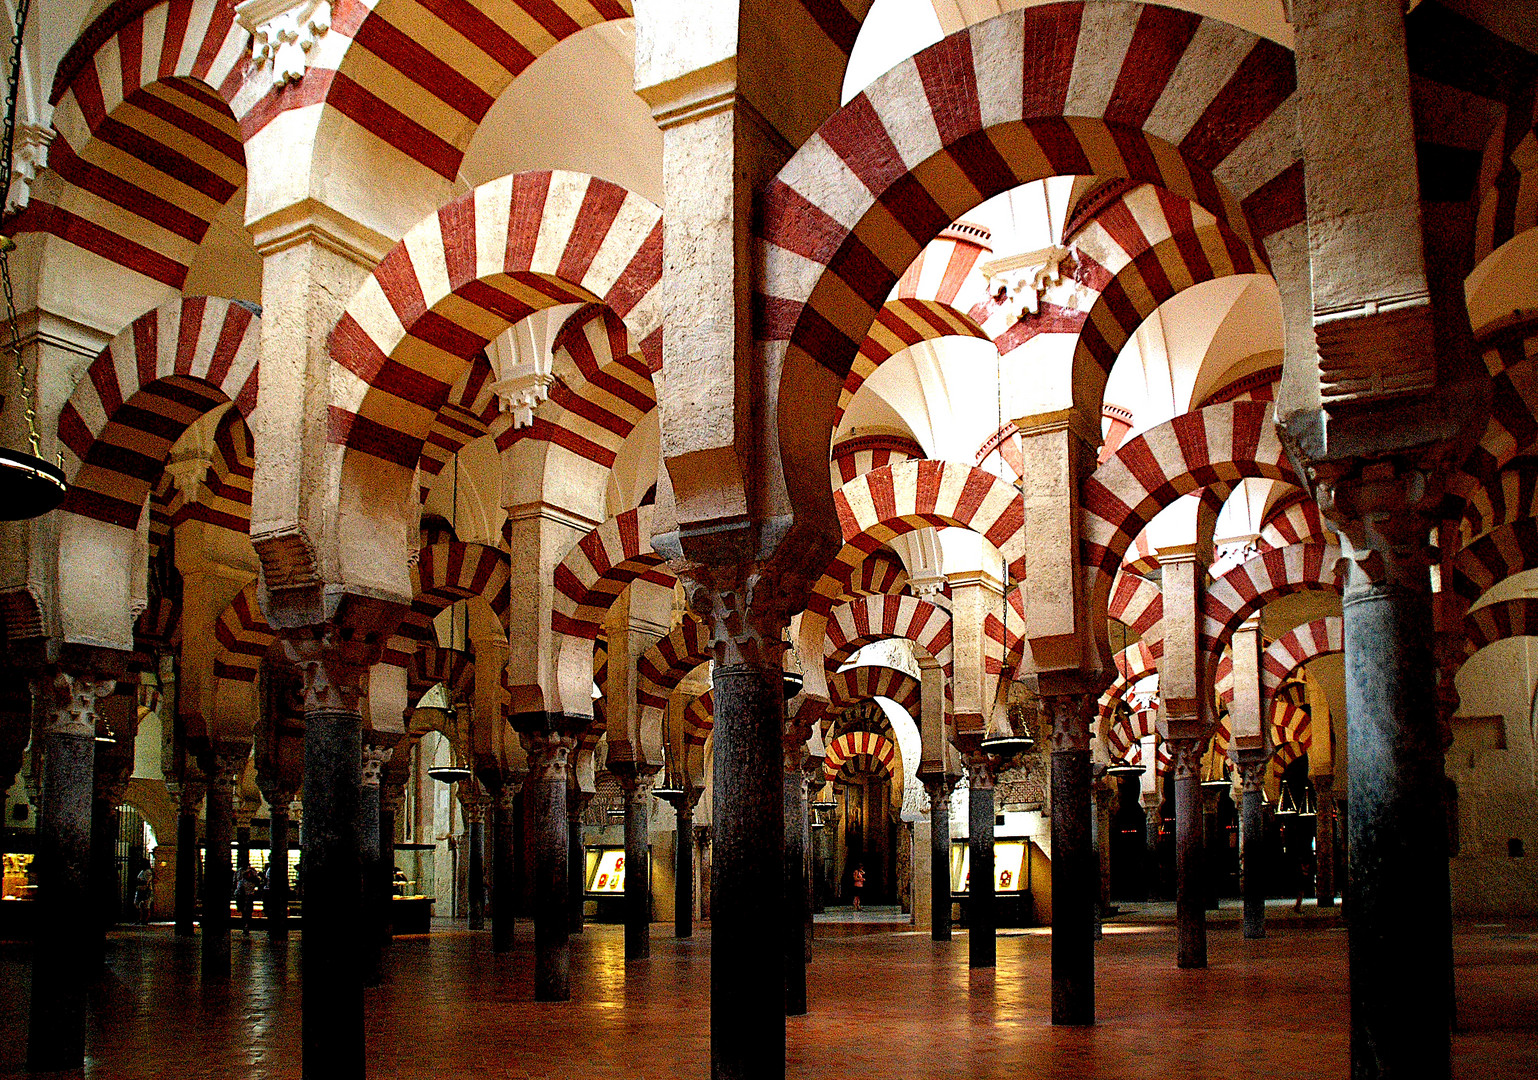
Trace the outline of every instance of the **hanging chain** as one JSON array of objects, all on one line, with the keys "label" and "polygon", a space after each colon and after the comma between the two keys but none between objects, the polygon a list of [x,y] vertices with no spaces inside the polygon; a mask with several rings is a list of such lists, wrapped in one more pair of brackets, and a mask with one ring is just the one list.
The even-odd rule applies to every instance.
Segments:
[{"label": "hanging chain", "polygon": [[[23,361],[8,254],[16,245],[10,237],[0,237],[0,285],[3,289],[7,317],[8,339],[5,347],[12,353],[17,381],[23,401],[31,453],[36,458],[41,454],[32,389],[28,381],[28,371]],[[31,0],[19,0],[14,17],[10,63],[6,84],[6,106],[3,123],[3,135],[0,139],[0,195],[8,201],[13,171],[13,150],[24,32]]]}]

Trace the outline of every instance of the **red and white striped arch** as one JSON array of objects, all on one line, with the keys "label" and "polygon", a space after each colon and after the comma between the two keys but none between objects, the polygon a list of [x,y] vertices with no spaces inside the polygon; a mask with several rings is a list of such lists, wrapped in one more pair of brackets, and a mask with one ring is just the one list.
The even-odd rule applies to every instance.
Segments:
[{"label": "red and white striped arch", "polygon": [[434,420],[455,384],[493,338],[533,312],[568,302],[601,301],[620,315],[644,354],[660,356],[660,314],[651,292],[661,273],[662,215],[652,203],[607,181],[572,172],[534,172],[499,178],[454,200],[410,230],[354,295],[331,335],[331,442],[408,469],[415,467]]},{"label": "red and white striped arch", "polygon": [[520,73],[551,48],[587,26],[632,16],[631,0],[505,0],[499,3],[438,4],[425,0],[339,0],[333,7],[330,31],[317,39],[307,76],[298,86],[268,93],[243,120],[249,137],[284,111],[322,104],[318,135],[322,143],[353,147],[387,147],[394,153],[372,154],[391,163],[409,181],[420,177],[452,182],[457,178],[465,150],[492,104]]},{"label": "red and white striped arch", "polygon": [[1509,464],[1484,483],[1479,485],[1468,495],[1461,522],[1462,544],[1466,546],[1495,528],[1521,520],[1538,517],[1538,461],[1519,459]]},{"label": "red and white striped arch", "polygon": [[478,598],[486,602],[500,625],[506,628],[510,603],[510,558],[508,553],[487,545],[457,541],[439,542],[421,549],[416,564],[417,590],[410,610],[402,622],[401,634],[419,643],[435,645],[438,639],[432,623],[440,613],[457,602]]},{"label": "red and white striped arch", "polygon": [[1098,701],[1098,717],[1104,723],[1109,723],[1114,716],[1117,705],[1141,679],[1158,673],[1158,665],[1163,653],[1163,640],[1145,641],[1135,643],[1118,653],[1113,659],[1117,675],[1111,684],[1102,694]]},{"label": "red and white striped arch", "polygon": [[475,660],[471,654],[463,650],[440,646],[434,643],[424,643],[415,650],[406,669],[408,674],[408,695],[413,704],[436,685],[444,684],[451,703],[461,703],[473,700],[474,692]]},{"label": "red and white striped arch", "polygon": [[613,311],[595,303],[576,311],[557,334],[552,347],[552,382],[548,399],[536,409],[532,426],[507,429],[497,442],[502,451],[527,438],[553,443],[606,469],[611,468],[626,439],[642,418],[656,407],[652,362],[660,364],[660,353],[651,359],[631,350],[627,326]]},{"label": "red and white striped arch", "polygon": [[711,659],[712,642],[704,623],[694,615],[686,615],[681,623],[643,653],[637,664],[636,700],[644,707],[666,708],[669,696],[688,674]]},{"label": "red and white striped arch", "polygon": [[922,727],[921,707],[922,691],[920,682],[899,669],[874,664],[856,666],[828,676],[829,699],[826,714],[833,715],[866,701],[878,698],[887,698],[900,706]]},{"label": "red and white striped arch", "polygon": [[708,690],[691,700],[684,710],[684,742],[687,747],[702,747],[713,729],[713,690]]},{"label": "red and white striped arch", "polygon": [[132,322],[87,368],[60,414],[57,428],[71,489],[61,508],[67,512],[132,529],[136,526],[146,497],[159,479],[172,445],[194,420],[229,400],[248,419],[257,404],[260,322],[248,307],[221,299],[200,297],[173,300]]},{"label": "red and white striped arch", "polygon": [[[1121,349],[1153,311],[1178,293],[1197,284],[1228,276],[1269,272],[1260,257],[1236,231],[1207,210],[1162,187],[1144,183],[1101,209],[1076,239],[1078,268],[1075,275],[1090,294],[1082,307],[1087,313],[1076,348],[1075,372],[1096,372],[1094,391],[1097,398]],[[1085,391],[1089,384],[1077,381],[1076,390]]]},{"label": "red and white striped arch", "polygon": [[1306,754],[1312,745],[1311,714],[1306,707],[1287,701],[1278,700],[1272,704],[1271,717],[1272,760],[1279,771]]},{"label": "red and white striped arch", "polygon": [[909,437],[894,434],[878,433],[845,439],[834,447],[831,453],[831,476],[834,490],[875,469],[908,460],[923,459],[927,456],[920,445]]},{"label": "red and white striped arch", "polygon": [[214,676],[218,678],[242,682],[254,682],[276,636],[261,611],[257,597],[257,583],[253,580],[234,597],[221,613],[213,628],[218,645],[214,659]]},{"label": "red and white striped arch", "polygon": [[1300,591],[1319,590],[1341,593],[1343,581],[1339,566],[1340,549],[1322,544],[1300,544],[1264,552],[1248,560],[1210,584],[1205,595],[1202,622],[1202,648],[1209,657],[1217,657],[1241,623],[1274,599]]},{"label": "red and white striped arch", "polygon": [[1234,402],[1210,406],[1175,418],[1128,441],[1084,483],[1081,501],[1081,555],[1093,610],[1105,602],[1125,551],[1158,513],[1185,494],[1207,487],[1231,487],[1242,478],[1255,476],[1297,483],[1271,417],[1272,408],[1268,403]]},{"label": "red and white striped arch", "polygon": [[1470,602],[1476,601],[1485,591],[1506,578],[1538,565],[1538,519],[1528,518],[1494,528],[1459,552],[1453,563],[1452,588],[1457,595]]},{"label": "red and white striped arch", "polygon": [[587,533],[557,566],[554,573],[555,601],[550,624],[557,634],[590,641],[595,639],[605,614],[622,591],[638,577],[671,587],[676,578],[662,567],[662,557],[651,548],[652,506],[646,505],[619,514]]},{"label": "red and white striped arch", "polygon": [[1495,642],[1515,637],[1538,636],[1538,598],[1520,597],[1486,605],[1466,614],[1463,623],[1465,638],[1465,656],[1471,656]]},{"label": "red and white striped arch", "polygon": [[892,638],[906,639],[924,649],[946,673],[948,691],[953,658],[953,632],[950,612],[926,601],[909,595],[873,595],[846,602],[834,608],[829,614],[823,652],[829,677],[860,648],[875,641]]},{"label": "red and white striped arch", "polygon": [[1123,571],[1118,573],[1111,591],[1108,606],[1108,617],[1122,623],[1141,637],[1154,631],[1162,620],[1163,610],[1162,590],[1157,584],[1136,574]]},{"label": "red and white striped arch", "polygon": [[951,337],[964,337],[987,341],[992,340],[986,330],[969,314],[938,299],[899,295],[883,304],[853,360],[841,391],[833,422],[835,429],[841,423],[845,412],[862,386],[884,362],[922,341]]},{"label": "red and white striped arch", "polygon": [[868,759],[869,771],[882,771],[895,778],[897,774],[896,759],[897,755],[895,743],[876,733],[868,731],[855,731],[842,734],[827,745],[824,763],[824,775],[827,780],[835,779],[845,763],[866,764],[859,759]]},{"label": "red and white striped arch", "polygon": [[1150,704],[1145,707],[1128,711],[1107,727],[1106,744],[1112,760],[1125,759],[1139,744],[1142,738],[1157,734],[1157,704]]},{"label": "red and white striped arch", "polygon": [[1538,445],[1538,324],[1538,318],[1528,318],[1501,330],[1484,341],[1482,357],[1493,384],[1490,419],[1479,443],[1465,461],[1460,472],[1449,480],[1449,490],[1467,500],[1481,484],[1488,486],[1511,460]]},{"label": "red and white striped arch", "polygon": [[1261,658],[1262,695],[1267,701],[1275,696],[1279,687],[1306,663],[1321,656],[1344,652],[1342,616],[1330,615],[1293,628],[1267,646]]},{"label": "red and white striped arch", "polygon": [[1271,510],[1262,526],[1260,535],[1263,543],[1274,548],[1282,548],[1294,543],[1317,542],[1330,542],[1331,536],[1324,523],[1317,504],[1307,493],[1299,491],[1293,494]]},{"label": "red and white striped arch", "polygon": [[166,3],[113,4],[89,27],[59,65],[50,98],[57,137],[49,148],[49,167],[64,183],[56,205],[48,205],[35,195],[17,226],[47,232],[73,245],[178,291],[210,223],[246,181],[242,134],[229,105],[244,76],[249,35],[234,19],[234,5],[227,0],[170,0]]},{"label": "red and white striped arch", "polygon": [[418,463],[421,477],[419,496],[421,502],[427,502],[432,481],[458,452],[477,439],[508,427],[508,421],[500,411],[498,398],[493,390],[494,374],[484,351],[473,359],[470,366],[457,380],[433,420],[423,444]]},{"label": "red and white striped arch", "polygon": [[837,111],[798,151],[762,193],[759,236],[765,248],[759,334],[770,357],[783,353],[778,428],[793,499],[799,478],[826,445],[806,433],[806,415],[831,416],[851,363],[901,273],[936,235],[983,200],[1027,182],[1061,174],[1121,177],[1159,185],[1204,207],[1248,245],[1303,221],[1301,153],[1295,133],[1293,59],[1288,49],[1216,21],[1163,7],[1093,1],[1039,5],[974,25],[905,60]]}]

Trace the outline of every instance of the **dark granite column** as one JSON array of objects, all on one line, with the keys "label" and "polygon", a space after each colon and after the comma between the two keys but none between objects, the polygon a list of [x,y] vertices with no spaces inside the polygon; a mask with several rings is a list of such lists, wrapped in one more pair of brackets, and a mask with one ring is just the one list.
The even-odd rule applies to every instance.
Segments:
[{"label": "dark granite column", "polygon": [[568,838],[568,873],[567,884],[571,934],[580,934],[584,932],[585,914],[586,856],[582,827],[582,819],[585,808],[593,794],[582,792],[574,785],[567,792]]},{"label": "dark granite column", "polygon": [[200,869],[198,854],[198,807],[204,797],[204,786],[183,780],[180,787],[179,800],[174,905],[175,932],[177,936],[190,937],[195,935],[198,880]]},{"label": "dark granite column", "polygon": [[1269,754],[1257,760],[1246,760],[1242,751],[1239,763],[1242,780],[1242,796],[1239,841],[1241,888],[1243,899],[1243,937],[1256,939],[1265,937],[1265,881],[1262,863],[1264,844],[1263,785],[1269,761]]},{"label": "dark granite column", "polygon": [[39,898],[33,958],[27,1068],[36,1072],[74,1070],[83,1067],[86,1018],[86,992],[89,984],[88,937],[80,931],[90,922],[89,870],[97,701],[112,692],[114,682],[57,672],[39,679],[36,692],[46,702],[39,743],[33,751],[41,756],[41,803],[35,840]]},{"label": "dark granite column", "polygon": [[544,730],[525,732],[524,739],[528,754],[530,771],[525,782],[529,789],[528,842],[532,845],[534,866],[535,974],[535,1001],[565,1001],[570,999],[570,955],[569,848],[567,802],[571,755],[575,747],[575,738],[560,731],[553,723]]},{"label": "dark granite column", "polygon": [[[485,820],[488,804],[473,793],[461,802],[461,806],[466,826],[466,836],[468,872],[468,926],[472,931],[485,929],[486,883],[484,856],[485,850]],[[463,784],[474,784],[473,780]]]},{"label": "dark granite column", "polygon": [[1351,991],[1351,1074],[1357,1078],[1444,1077],[1450,1075],[1452,1008],[1451,925],[1444,767],[1439,727],[1426,521],[1411,509],[1416,504],[1434,505],[1434,486],[1426,473],[1385,462],[1368,464],[1355,477],[1334,484],[1333,501],[1347,566],[1343,604],[1347,723],[1348,960]]},{"label": "dark granite column", "polygon": [[[91,822],[91,840],[88,875],[91,899],[89,920],[79,929],[89,938],[88,953],[93,969],[101,967],[105,962],[106,933],[115,920],[116,882],[115,852],[119,822],[117,808],[122,792],[104,788],[98,776],[92,801]],[[101,769],[101,755],[97,754],[96,769]]]},{"label": "dark granite column", "polygon": [[1336,888],[1335,881],[1335,838],[1337,814],[1333,786],[1334,775],[1322,774],[1311,778],[1315,789],[1317,813],[1316,822],[1316,878],[1317,902],[1320,907],[1332,907],[1335,903]]},{"label": "dark granite column", "polygon": [[1162,823],[1162,812],[1158,792],[1144,792],[1141,796],[1145,817],[1145,870],[1146,892],[1149,899],[1154,899],[1159,891],[1158,845],[1160,828]]},{"label": "dark granite column", "polygon": [[625,957],[627,961],[646,959],[650,957],[651,879],[649,856],[649,811],[651,800],[652,775],[630,772],[620,775],[624,791],[625,882],[624,887],[624,923]]},{"label": "dark granite column", "polygon": [[[515,945],[517,893],[515,882],[515,845],[517,805],[520,801],[521,785],[511,778],[504,778],[492,808],[492,947],[494,954],[511,952]],[[472,876],[475,869],[473,860],[471,870]]]},{"label": "dark granite column", "polygon": [[270,809],[267,891],[264,903],[265,919],[270,939],[277,941],[287,940],[288,935],[290,812],[294,792],[280,789],[265,793]]},{"label": "dark granite column", "polygon": [[806,899],[805,862],[808,807],[804,763],[807,756],[805,737],[797,740],[798,732],[790,732],[785,736],[783,785],[784,831],[784,917],[783,934],[785,985],[784,1006],[786,1016],[803,1015],[807,1012]]},{"label": "dark granite column", "polygon": [[1092,808],[1089,717],[1084,698],[1064,694],[1041,698],[1051,720],[1052,925],[1051,931],[1052,1021],[1054,1025],[1085,1025],[1094,1023],[1094,938],[1098,879],[1096,853],[1091,837]]},{"label": "dark granite column", "polygon": [[996,763],[991,756],[974,750],[966,755],[969,777],[969,874],[967,908],[968,924],[969,966],[973,968],[995,967],[996,959],[994,836],[995,818],[994,791]]},{"label": "dark granite column", "polygon": [[825,757],[808,754],[802,770],[803,800],[807,810],[801,817],[802,831],[802,869],[801,880],[802,890],[803,964],[812,964],[815,935],[815,881],[815,855],[813,839],[811,803],[815,793],[825,781]]},{"label": "dark granite column", "polygon": [[234,840],[235,846],[235,873],[237,877],[250,867],[250,856],[251,836],[250,823],[251,819],[248,813],[241,813],[236,816],[236,823]]},{"label": "dark granite column", "polygon": [[1205,911],[1207,886],[1204,874],[1203,809],[1200,769],[1205,742],[1192,738],[1169,739],[1168,744],[1173,761],[1176,841],[1176,904],[1177,966],[1181,968],[1205,968],[1207,964]]},{"label": "dark granite column", "polygon": [[693,937],[694,879],[694,858],[693,815],[695,792],[687,788],[674,804],[676,815],[675,862],[675,938],[686,939]]},{"label": "dark granite column", "polygon": [[205,844],[201,920],[201,969],[204,982],[224,981],[230,978],[230,907],[233,889],[232,850],[234,832],[233,795],[239,766],[244,764],[245,756],[234,749],[215,747],[204,766],[209,778],[205,818]]},{"label": "dark granite column", "polygon": [[752,607],[753,581],[752,577],[729,588],[691,587],[691,608],[705,619],[714,643],[713,816],[710,872],[711,956],[711,1053],[713,1080],[780,1080],[785,1074],[784,853],[784,702],[782,665],[784,616]]},{"label": "dark granite column", "polygon": [[383,857],[383,834],[381,818],[381,774],[392,753],[392,748],[369,741],[361,746],[358,826],[362,900],[359,916],[362,927],[360,954],[365,987],[376,987],[382,983],[382,939],[388,919],[388,894],[381,895],[380,883]]},{"label": "dark granite column", "polygon": [[951,843],[949,809],[952,779],[943,775],[936,778],[932,777],[925,782],[930,799],[931,849],[931,936],[933,941],[950,941],[952,928],[951,913],[950,849]]},{"label": "dark granite column", "polygon": [[363,761],[360,702],[375,649],[327,635],[320,639],[289,639],[283,644],[303,679],[304,737],[303,803],[302,1024],[303,1074],[306,1080],[362,1080],[365,1074],[363,907],[361,800]]},{"label": "dark granite column", "polygon": [[388,949],[393,945],[394,929],[393,899],[395,894],[396,846],[399,813],[404,804],[405,791],[402,776],[387,771],[382,778],[380,789],[380,860],[378,888],[381,906],[381,948]]}]

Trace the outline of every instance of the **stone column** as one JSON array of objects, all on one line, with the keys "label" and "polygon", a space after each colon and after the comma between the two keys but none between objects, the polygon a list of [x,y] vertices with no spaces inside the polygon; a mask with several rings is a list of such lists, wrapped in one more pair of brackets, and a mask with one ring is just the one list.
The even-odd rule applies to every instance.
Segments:
[{"label": "stone column", "polygon": [[384,855],[384,834],[382,826],[381,775],[392,754],[392,748],[371,741],[363,744],[361,750],[358,825],[361,875],[362,903],[359,914],[363,927],[360,952],[365,986],[374,987],[382,982],[382,939],[388,927],[388,893],[381,890]]},{"label": "stone column", "polygon": [[925,781],[930,803],[931,891],[931,936],[933,941],[950,941],[952,928],[951,911],[952,907],[950,869],[951,832],[949,815],[951,790],[955,787],[953,778],[941,774]]},{"label": "stone column", "polygon": [[791,730],[785,735],[783,788],[784,828],[784,956],[785,986],[784,1007],[786,1016],[807,1014],[806,870],[805,861],[808,826],[808,804],[804,764],[808,756],[804,736],[798,740],[799,731]]},{"label": "stone column", "polygon": [[969,778],[969,875],[967,909],[968,923],[969,966],[973,968],[992,968],[996,963],[994,835],[995,818],[994,791],[996,763],[992,757],[980,751],[969,751],[966,756]]},{"label": "stone column", "polygon": [[583,831],[583,815],[594,793],[582,791],[579,785],[575,784],[568,788],[568,895],[571,934],[582,934],[585,927],[585,905],[586,859]]},{"label": "stone column", "polygon": [[1316,823],[1316,878],[1317,902],[1320,907],[1333,907],[1335,903],[1335,852],[1336,806],[1333,788],[1333,774],[1320,774],[1311,777],[1315,791],[1317,812]]},{"label": "stone column", "polygon": [[1086,705],[1096,699],[1056,694],[1042,699],[1051,721],[1052,926],[1051,937],[1052,985],[1052,1022],[1056,1025],[1094,1024],[1094,940],[1097,881],[1095,852],[1091,839],[1091,791],[1089,715]]},{"label": "stone column", "polygon": [[380,795],[381,799],[380,814],[381,860],[379,886],[382,903],[383,924],[381,930],[381,946],[387,949],[394,943],[393,900],[395,892],[396,845],[399,830],[398,821],[406,797],[402,779],[398,774],[387,773],[381,782]]},{"label": "stone column", "polygon": [[569,853],[567,802],[571,755],[577,742],[573,736],[550,729],[524,734],[530,769],[526,782],[529,788],[528,839],[534,850],[535,1001],[565,1001],[570,999],[570,918],[568,885]]},{"label": "stone column", "polygon": [[301,674],[304,717],[303,826],[304,890],[302,924],[302,1026],[303,1074],[306,1080],[360,1080],[365,1074],[364,989],[362,842],[360,831],[363,761],[360,702],[376,649],[344,638],[341,631],[328,628],[315,637],[286,639],[283,646]]},{"label": "stone column", "polygon": [[[466,825],[466,835],[468,874],[468,925],[470,930],[483,930],[485,926],[485,818],[488,804],[475,793],[461,801],[462,811]],[[464,783],[474,784],[473,780]]]},{"label": "stone column", "polygon": [[198,851],[198,806],[204,799],[203,785],[183,780],[180,786],[178,819],[174,910],[175,932],[178,937],[193,937],[195,932],[199,868]]},{"label": "stone column", "polygon": [[[120,785],[97,777],[92,802],[90,864],[88,874],[91,897],[89,922],[80,929],[90,938],[90,958],[94,969],[105,964],[107,931],[115,921],[116,881],[115,851],[119,822],[117,808],[126,789],[126,782]],[[97,754],[96,769],[100,771],[102,754]]]},{"label": "stone column", "polygon": [[41,679],[37,695],[48,703],[33,758],[41,757],[42,785],[36,841],[37,870],[40,888],[36,942],[34,946],[27,1056],[27,1069],[37,1072],[73,1070],[83,1067],[88,973],[88,937],[81,931],[90,921],[89,867],[97,702],[114,690],[114,681],[59,671]]},{"label": "stone column", "polygon": [[624,925],[625,957],[627,961],[646,959],[650,957],[651,878],[649,855],[649,813],[654,772],[631,768],[619,774],[624,793],[625,882],[624,887]]},{"label": "stone column", "polygon": [[1092,784],[1093,814],[1093,844],[1098,872],[1095,898],[1094,939],[1100,940],[1103,919],[1110,906],[1112,827],[1120,792],[1117,782],[1097,773],[1104,767],[1091,763],[1091,773],[1095,778]]},{"label": "stone column", "polygon": [[273,941],[285,941],[288,936],[287,912],[290,892],[288,881],[289,870],[290,806],[296,792],[280,789],[263,792],[270,809],[269,829],[268,886],[264,903],[265,919],[269,936]]},{"label": "stone column", "polygon": [[783,934],[776,931],[785,925],[783,634],[787,621],[783,613],[759,608],[752,599],[760,583],[756,573],[738,576],[735,567],[719,582],[690,584],[690,605],[710,630],[713,646],[714,731],[712,853],[710,870],[712,1075],[718,1080],[783,1077],[785,1068],[785,972]]},{"label": "stone column", "polygon": [[250,826],[253,815],[252,809],[242,804],[234,809],[235,874],[239,877],[250,865],[251,830]]},{"label": "stone column", "polygon": [[694,845],[693,812],[697,793],[686,787],[682,795],[674,801],[676,818],[675,855],[675,937],[682,940],[693,937],[694,882]]},{"label": "stone column", "polygon": [[1264,821],[1263,808],[1263,788],[1270,755],[1248,760],[1250,752],[1245,752],[1239,762],[1242,781],[1242,800],[1240,822],[1240,870],[1243,901],[1243,937],[1256,939],[1265,937],[1265,892],[1262,862]]},{"label": "stone column", "polygon": [[233,801],[236,780],[249,752],[247,747],[216,745],[210,753],[205,769],[209,776],[205,818],[205,849],[202,898],[201,968],[204,981],[227,981],[230,976],[230,906],[233,889],[232,848],[234,832]]},{"label": "stone column", "polygon": [[1204,874],[1203,811],[1200,768],[1205,745],[1202,740],[1194,738],[1171,738],[1168,744],[1173,761],[1176,832],[1176,892],[1177,966],[1183,968],[1205,968],[1207,964],[1205,905],[1207,888]]},{"label": "stone column", "polygon": [[1443,754],[1438,725],[1427,523],[1418,510],[1437,503],[1435,486],[1427,472],[1385,461],[1368,464],[1329,486],[1319,498],[1340,532],[1347,570],[1343,601],[1347,714],[1347,844],[1351,867],[1346,886],[1349,900],[1348,949],[1351,994],[1353,1075],[1358,1077],[1449,1076],[1452,1011],[1451,923]]},{"label": "stone column", "polygon": [[[517,900],[515,843],[518,806],[521,801],[521,785],[505,779],[494,802],[492,837],[492,948],[494,953],[509,953],[515,945]],[[471,874],[475,872],[475,857],[472,839]],[[563,836],[561,856],[564,865],[566,854]],[[565,825],[565,809],[562,805],[562,824]]]}]

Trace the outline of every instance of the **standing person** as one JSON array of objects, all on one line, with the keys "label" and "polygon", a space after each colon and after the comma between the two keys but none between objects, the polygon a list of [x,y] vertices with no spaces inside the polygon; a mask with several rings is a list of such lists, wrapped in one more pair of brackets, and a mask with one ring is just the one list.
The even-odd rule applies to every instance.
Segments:
[{"label": "standing person", "polygon": [[861,910],[862,900],[861,894],[865,884],[865,872],[862,865],[857,864],[852,873],[853,897],[853,906],[856,911]]},{"label": "standing person", "polygon": [[153,894],[155,875],[153,864],[147,864],[141,870],[136,878],[134,901],[141,925],[149,925],[153,900]]},{"label": "standing person", "polygon": [[253,867],[248,866],[238,879],[235,890],[235,900],[242,919],[242,933],[249,937],[253,916],[254,905],[257,895],[262,891],[262,881],[259,872]]}]

